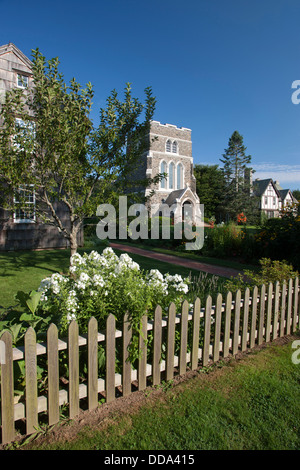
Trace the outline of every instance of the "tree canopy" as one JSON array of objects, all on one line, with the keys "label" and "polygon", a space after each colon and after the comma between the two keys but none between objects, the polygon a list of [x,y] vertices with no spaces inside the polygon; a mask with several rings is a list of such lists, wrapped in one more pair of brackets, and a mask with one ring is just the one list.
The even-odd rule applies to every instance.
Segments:
[{"label": "tree canopy", "polygon": [[[139,164],[139,158],[149,147],[148,135],[156,101],[150,87],[145,88],[145,103],[133,97],[130,84],[126,85],[123,100],[119,98],[117,91],[113,90],[107,99],[105,108],[101,108],[99,113],[100,121],[98,126],[94,127],[90,117],[94,87],[89,83],[84,88],[73,78],[68,86],[58,69],[59,63],[58,58],[47,60],[37,48],[33,53],[33,76],[34,86],[29,89],[14,89],[8,92],[0,111],[0,178],[3,189],[0,205],[9,210],[14,210],[16,205],[13,197],[18,190],[18,205],[23,206],[27,190],[34,191],[36,203],[36,216],[45,223],[54,225],[69,240],[72,254],[77,250],[77,235],[85,217],[95,216],[98,204],[114,201],[118,195],[131,188],[128,177]],[[151,181],[145,179],[144,184]]]},{"label": "tree canopy", "polygon": [[199,197],[201,202],[204,206],[205,217],[217,216],[218,212],[219,212],[223,197],[224,185],[225,184],[222,170],[220,169],[218,165],[202,165],[196,164],[194,167],[194,175],[196,179],[196,192]]}]

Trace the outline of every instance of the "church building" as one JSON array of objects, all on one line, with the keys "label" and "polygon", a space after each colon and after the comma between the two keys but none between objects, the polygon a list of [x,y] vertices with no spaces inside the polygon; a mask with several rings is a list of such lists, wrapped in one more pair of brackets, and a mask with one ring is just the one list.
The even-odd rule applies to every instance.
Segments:
[{"label": "church building", "polygon": [[148,177],[153,178],[159,174],[165,174],[159,183],[150,185],[145,191],[145,196],[149,198],[151,216],[156,215],[171,215],[174,219],[174,223],[183,221],[185,218],[190,217],[193,223],[199,222],[201,216],[200,205],[200,201],[196,193],[196,180],[193,173],[193,161],[192,150],[191,129],[168,124],[162,124],[157,121],[152,121],[150,129],[150,148],[148,153],[144,157],[141,171],[145,173]]}]

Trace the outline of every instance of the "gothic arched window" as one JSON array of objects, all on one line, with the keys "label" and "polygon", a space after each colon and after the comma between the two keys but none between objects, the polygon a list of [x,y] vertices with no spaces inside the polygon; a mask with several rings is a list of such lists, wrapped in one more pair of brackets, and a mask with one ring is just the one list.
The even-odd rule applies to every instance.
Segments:
[{"label": "gothic arched window", "polygon": [[169,140],[167,140],[166,145],[166,152],[170,153],[171,151],[171,141]]},{"label": "gothic arched window", "polygon": [[169,189],[174,189],[175,185],[175,165],[172,161],[169,165]]},{"label": "gothic arched window", "polygon": [[177,166],[177,189],[182,189],[183,187],[183,166],[180,162]]},{"label": "gothic arched window", "polygon": [[172,153],[177,153],[178,151],[178,145],[176,141],[175,140],[172,144]]},{"label": "gothic arched window", "polygon": [[[160,167],[160,173],[166,173],[167,175],[167,165],[165,161],[162,161]],[[163,177],[160,182],[160,185],[161,189],[166,189],[167,185],[167,182],[166,177]]]}]

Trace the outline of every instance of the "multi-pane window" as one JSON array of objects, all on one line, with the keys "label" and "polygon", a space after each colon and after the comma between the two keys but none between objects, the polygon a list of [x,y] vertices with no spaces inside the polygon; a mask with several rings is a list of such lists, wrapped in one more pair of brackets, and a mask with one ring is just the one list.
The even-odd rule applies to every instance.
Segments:
[{"label": "multi-pane window", "polygon": [[16,192],[14,198],[15,207],[14,218],[14,223],[31,223],[35,221],[35,194],[33,186],[25,186],[21,187]]},{"label": "multi-pane window", "polygon": [[[167,165],[165,161],[162,161],[161,164],[160,172],[163,173],[167,173]],[[167,183],[167,181],[165,177],[163,177],[160,182],[161,189],[166,189]]]},{"label": "multi-pane window", "polygon": [[169,138],[166,142],[166,152],[171,153],[178,153],[178,145],[177,141],[173,141],[173,143]]},{"label": "multi-pane window", "polygon": [[177,153],[178,145],[177,147],[177,143],[175,140],[172,144],[172,153]]},{"label": "multi-pane window", "polygon": [[18,74],[17,77],[17,86],[20,88],[27,88],[28,86],[28,76],[20,74]]}]

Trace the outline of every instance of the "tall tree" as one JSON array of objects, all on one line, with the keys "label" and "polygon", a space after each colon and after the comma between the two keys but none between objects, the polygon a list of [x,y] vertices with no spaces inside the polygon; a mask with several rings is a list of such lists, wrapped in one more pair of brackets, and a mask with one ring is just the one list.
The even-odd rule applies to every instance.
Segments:
[{"label": "tall tree", "polygon": [[222,170],[220,169],[218,165],[200,165],[196,164],[194,167],[194,175],[196,179],[196,190],[197,194],[200,198],[201,204],[204,204],[204,212],[206,217],[215,216],[217,219],[222,200],[224,188],[224,178]]},{"label": "tall tree", "polygon": [[92,86],[89,82],[84,90],[73,78],[68,87],[58,69],[59,62],[57,58],[47,61],[37,48],[33,53],[33,74],[34,86],[28,90],[15,89],[8,92],[0,113],[0,182],[3,188],[0,202],[1,206],[12,211],[17,207],[13,197],[17,192],[19,208],[25,207],[26,191],[34,191],[36,203],[36,216],[45,223],[53,225],[69,240],[72,255],[77,249],[77,236],[85,217],[95,216],[98,205],[115,199],[117,194],[123,193],[127,174],[139,163],[139,156],[150,146],[147,137],[155,107],[155,99],[150,88],[145,88],[145,104],[141,103],[138,99],[132,97],[130,85],[126,84],[124,100],[120,100],[116,91],[113,91],[107,100],[106,108],[100,109],[100,122],[98,128],[93,128],[89,115],[91,108],[93,93]]},{"label": "tall tree", "polygon": [[237,214],[243,212],[248,220],[256,211],[257,202],[255,197],[252,193],[252,188],[251,175],[253,171],[251,167],[249,166],[251,162],[251,155],[246,155],[246,148],[243,143],[243,138],[238,131],[234,131],[228,142],[228,147],[220,160],[223,164],[222,170],[225,183],[223,199],[223,210],[232,218],[236,218]]}]

